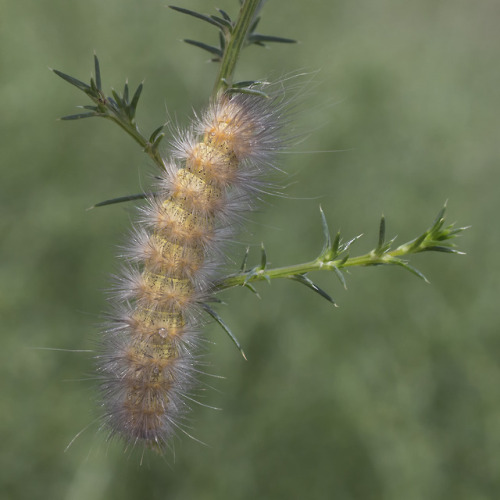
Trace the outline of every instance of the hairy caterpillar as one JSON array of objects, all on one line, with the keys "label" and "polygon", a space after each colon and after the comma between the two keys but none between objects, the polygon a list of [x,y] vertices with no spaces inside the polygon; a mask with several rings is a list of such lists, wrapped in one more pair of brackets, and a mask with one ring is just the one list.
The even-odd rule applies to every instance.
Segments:
[{"label": "hairy caterpillar", "polygon": [[196,117],[190,129],[174,138],[172,158],[164,161],[164,170],[157,181],[156,194],[142,211],[125,254],[126,263],[113,291],[113,311],[103,337],[103,352],[98,358],[104,419],[112,435],[119,435],[132,444],[143,442],[147,447],[162,448],[182,423],[189,409],[189,393],[195,382],[199,362],[197,352],[202,304],[212,296],[214,280],[219,276],[225,260],[222,248],[237,228],[240,213],[251,209],[262,182],[261,177],[272,165],[275,152],[283,146],[282,134],[286,104],[281,93],[271,98],[238,93],[221,95],[200,117]]}]

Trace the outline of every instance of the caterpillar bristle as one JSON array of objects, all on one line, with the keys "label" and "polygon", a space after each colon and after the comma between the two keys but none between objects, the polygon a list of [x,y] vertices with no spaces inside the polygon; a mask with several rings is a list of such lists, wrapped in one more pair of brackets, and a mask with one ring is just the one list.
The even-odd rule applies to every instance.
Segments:
[{"label": "caterpillar bristle", "polygon": [[155,181],[154,193],[140,210],[138,220],[120,254],[126,262],[111,292],[112,311],[104,332],[102,353],[98,358],[98,369],[102,380],[101,397],[105,413],[103,419],[112,436],[120,436],[132,445],[141,444],[160,451],[168,447],[171,439],[179,430],[188,434],[183,427],[190,410],[189,402],[196,400],[192,394],[202,363],[200,356],[203,304],[212,300],[213,287],[226,265],[225,249],[244,219],[244,213],[252,209],[265,186],[262,176],[274,165],[274,154],[283,148],[282,130],[285,122],[286,101],[280,93],[270,98],[243,94],[221,95],[200,117],[196,116],[188,132],[177,132],[171,143],[171,158],[164,161],[164,170]]}]

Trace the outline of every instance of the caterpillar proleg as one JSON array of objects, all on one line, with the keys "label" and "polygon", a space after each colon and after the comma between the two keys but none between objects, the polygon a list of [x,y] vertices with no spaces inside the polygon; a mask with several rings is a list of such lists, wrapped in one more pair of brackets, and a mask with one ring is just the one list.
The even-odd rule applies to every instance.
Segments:
[{"label": "caterpillar proleg", "polygon": [[281,95],[267,97],[237,93],[220,95],[200,117],[195,117],[189,131],[177,134],[172,143],[173,151],[156,183],[155,196],[150,196],[146,208],[142,209],[124,258],[126,262],[112,295],[113,312],[103,336],[103,351],[98,358],[104,419],[112,435],[119,435],[132,444],[143,442],[147,447],[162,448],[181,426],[189,408],[189,393],[195,382],[199,363],[198,348],[202,304],[212,296],[214,281],[220,274],[225,262],[222,247],[235,232],[241,212],[251,209],[255,202],[255,192],[261,189],[262,176],[273,164],[275,151],[281,149],[285,102]]}]

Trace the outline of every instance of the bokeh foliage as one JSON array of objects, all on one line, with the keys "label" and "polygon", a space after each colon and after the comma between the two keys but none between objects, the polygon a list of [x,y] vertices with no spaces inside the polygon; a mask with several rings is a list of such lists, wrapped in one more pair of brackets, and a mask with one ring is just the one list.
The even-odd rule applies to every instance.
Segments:
[{"label": "bokeh foliage", "polygon": [[[363,252],[376,245],[378,217],[384,212],[389,236],[397,234],[400,243],[423,231],[447,198],[449,218],[473,227],[459,241],[467,256],[421,255],[412,261],[431,280],[431,286],[396,268],[353,269],[345,292],[331,275],[315,277],[341,307],[337,309],[291,281],[260,286],[261,301],[246,290],[227,291],[221,314],[239,338],[249,359],[246,363],[217,327],[207,328],[209,370],[227,379],[206,379],[217,391],[207,390],[203,402],[223,409],[194,408],[192,432],[209,446],[184,438],[175,443],[175,459],[148,456],[141,468],[137,454],[124,454],[119,443],[106,444],[94,424],[64,453],[71,438],[97,416],[92,383],[92,354],[39,350],[33,348],[94,349],[108,273],[115,268],[114,249],[129,225],[131,212],[121,206],[84,211],[97,201],[140,191],[154,169],[132,140],[107,121],[57,122],[54,118],[71,113],[81,97],[46,69],[50,65],[87,81],[94,49],[100,57],[105,85],[121,88],[126,76],[133,87],[146,80],[138,119],[147,133],[163,122],[167,111],[182,124],[208,100],[216,73],[200,51],[179,42],[180,38],[206,39],[214,35],[207,26],[165,8],[161,2],[121,0],[76,2],[3,0],[0,37],[1,135],[2,167],[0,187],[1,218],[0,316],[2,325],[0,490],[3,498],[125,499],[318,498],[375,499],[489,499],[500,495],[500,389],[498,298],[500,278],[498,265],[499,161],[498,147],[500,76],[497,2],[360,0],[269,1],[263,12],[262,31],[299,39],[300,45],[246,50],[236,76],[242,80],[278,76],[294,70],[320,71],[296,118],[298,127],[311,133],[295,150],[301,154],[283,155],[283,168],[292,175],[287,199],[271,199],[242,238],[255,244],[250,258],[259,259],[259,241],[264,241],[273,266],[301,262],[316,255],[322,238],[318,204],[322,205],[335,232],[340,227],[346,237],[366,233],[356,246]],[[192,0],[176,4],[209,13],[214,6],[234,13],[235,1]],[[336,149],[338,153],[301,153],[305,151]]]}]

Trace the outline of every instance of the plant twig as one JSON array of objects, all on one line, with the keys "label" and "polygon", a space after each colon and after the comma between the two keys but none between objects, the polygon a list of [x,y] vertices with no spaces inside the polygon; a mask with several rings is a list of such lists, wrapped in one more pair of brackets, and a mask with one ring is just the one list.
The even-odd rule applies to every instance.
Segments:
[{"label": "plant twig", "polygon": [[247,37],[250,28],[258,10],[261,4],[261,0],[245,0],[241,7],[238,19],[231,33],[228,33],[228,37],[215,84],[212,94],[212,98],[215,99],[219,93],[228,89],[231,85],[235,68],[240,52]]},{"label": "plant twig", "polygon": [[455,245],[450,241],[467,227],[455,228],[453,224],[446,226],[444,216],[446,207],[442,208],[432,225],[418,237],[391,250],[393,239],[385,243],[385,217],[381,219],[378,244],[376,248],[369,252],[360,256],[350,257],[349,248],[359,237],[354,238],[343,244],[339,232],[332,242],[323,212],[322,214],[325,243],[319,256],[311,261],[295,265],[273,268],[266,267],[265,263],[252,268],[228,276],[220,280],[216,285],[216,291],[220,291],[237,286],[247,286],[251,283],[281,278],[293,279],[307,285],[333,303],[332,299],[308,278],[304,279],[307,273],[324,270],[333,271],[345,286],[345,280],[341,272],[343,268],[353,267],[383,265],[397,265],[409,271],[427,282],[426,277],[402,258],[426,251],[435,251],[459,254],[464,253],[454,249]]}]

